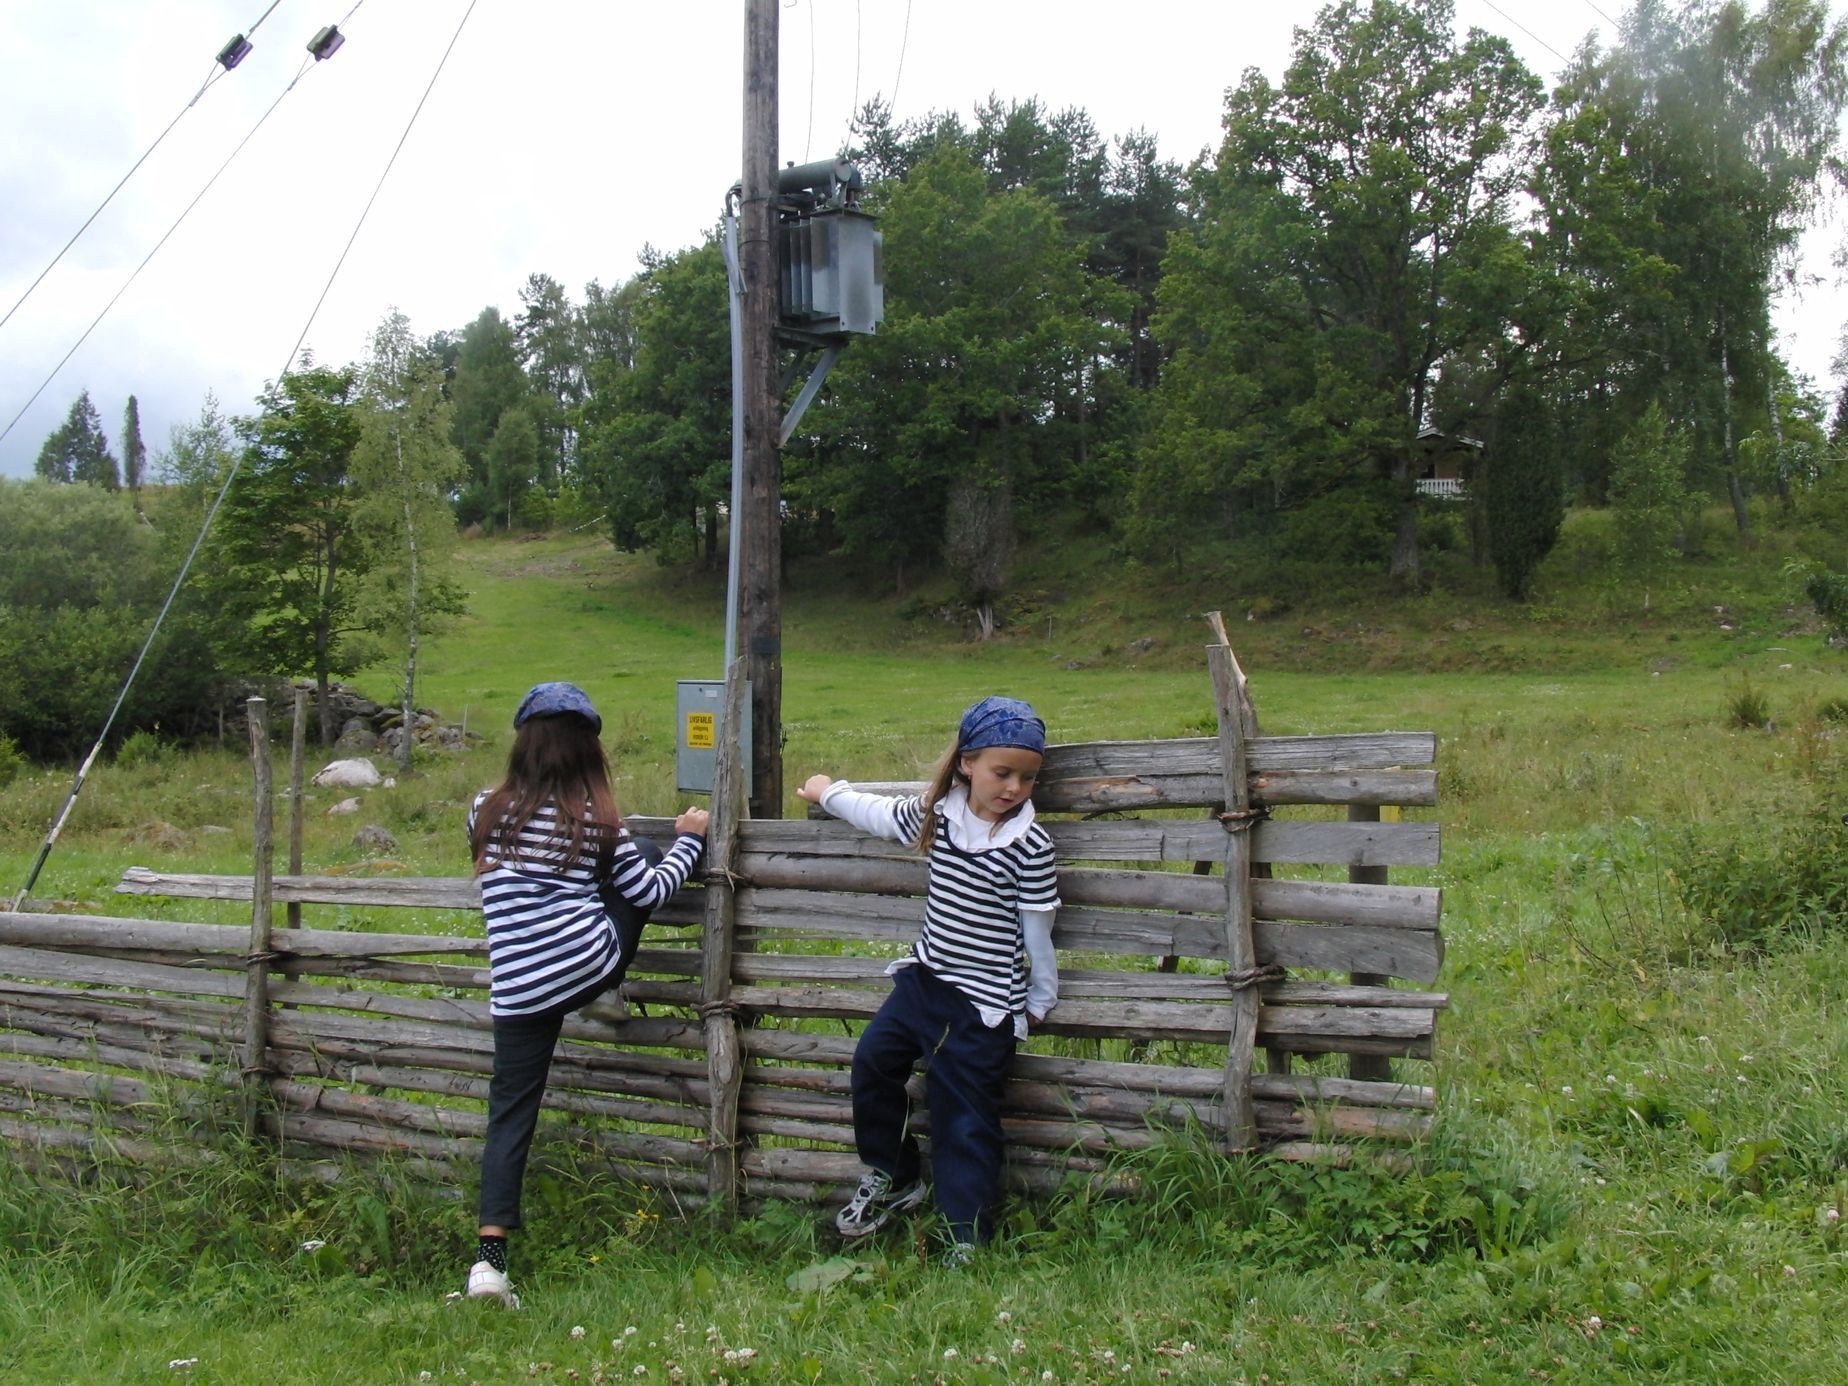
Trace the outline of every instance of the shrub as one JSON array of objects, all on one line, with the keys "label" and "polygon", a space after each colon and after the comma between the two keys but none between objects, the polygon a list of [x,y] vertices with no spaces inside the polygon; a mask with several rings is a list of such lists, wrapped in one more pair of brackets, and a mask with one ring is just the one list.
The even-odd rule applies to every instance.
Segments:
[{"label": "shrub", "polygon": [[4,732],[0,732],[0,787],[4,787],[16,779],[25,768],[27,763],[16,742]]},{"label": "shrub", "polygon": [[1741,729],[1762,729],[1772,720],[1769,702],[1765,694],[1751,683],[1749,676],[1744,676],[1738,685],[1729,692],[1725,706],[1725,717],[1728,725]]},{"label": "shrub", "polygon": [[114,764],[125,769],[159,764],[166,754],[168,748],[163,740],[155,733],[144,728],[133,732],[123,740],[114,757]]},{"label": "shrub", "polygon": [[1685,833],[1671,866],[1686,904],[1717,931],[1728,946],[1740,950],[1764,950],[1786,939],[1807,937],[1841,928],[1848,920],[1848,827],[1835,815],[1812,811],[1804,816],[1780,820],[1764,818],[1708,825]]},{"label": "shrub", "polygon": [[1312,557],[1317,563],[1336,567],[1370,569],[1383,568],[1391,553],[1394,535],[1394,514],[1388,499],[1378,488],[1344,488],[1309,500],[1278,516],[1278,534],[1282,553],[1298,557]]}]

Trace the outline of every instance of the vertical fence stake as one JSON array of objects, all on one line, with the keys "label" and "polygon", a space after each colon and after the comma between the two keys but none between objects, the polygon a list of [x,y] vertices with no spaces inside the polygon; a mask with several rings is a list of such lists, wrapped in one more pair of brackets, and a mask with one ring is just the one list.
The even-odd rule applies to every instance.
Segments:
[{"label": "vertical fence stake", "polygon": [[244,1133],[249,1138],[257,1133],[259,1104],[256,1099],[268,1071],[267,1052],[269,1037],[268,980],[271,946],[273,814],[268,712],[265,700],[254,696],[246,704],[253,777],[253,876],[250,944],[246,960],[246,984],[242,1075],[245,1092]]},{"label": "vertical fence stake", "polygon": [[[1351,1054],[1349,1058],[1349,1077],[1358,1080],[1390,1081],[1393,1075],[1390,1059],[1385,1055]],[[1388,868],[1373,866],[1351,866],[1348,872],[1349,882],[1385,885],[1388,881]],[[1377,822],[1381,820],[1380,810],[1376,805],[1349,804],[1347,814],[1348,822]],[[1348,980],[1354,985],[1385,986],[1390,980],[1385,974],[1351,973]]]},{"label": "vertical fence stake", "polygon": [[[290,808],[288,859],[288,874],[299,877],[303,869],[304,794],[304,763],[307,689],[296,685],[293,689],[293,711],[291,735],[289,798]],[[295,929],[301,927],[301,904],[292,899],[286,906],[286,928]]]},{"label": "vertical fence stake", "polygon": [[[1244,715],[1241,710],[1241,693],[1246,683],[1226,636],[1218,612],[1209,615],[1220,643],[1207,646],[1208,666],[1212,677],[1226,810],[1233,812],[1248,811],[1251,805]],[[1256,982],[1232,990],[1233,1021],[1229,1037],[1224,1089],[1227,1152],[1251,1151],[1258,1143],[1251,1093],[1251,1080],[1260,997]],[[1251,894],[1251,835],[1249,821],[1232,823],[1226,837],[1225,877],[1227,898],[1226,933],[1229,974],[1254,975],[1257,965],[1253,940]]]},{"label": "vertical fence stake", "polygon": [[736,903],[733,879],[745,803],[740,729],[749,713],[745,698],[745,661],[738,657],[727,670],[723,713],[719,729],[707,848],[705,910],[701,979],[701,1010],[708,1060],[710,1103],[707,1161],[707,1189],[727,1217],[735,1213],[738,1201],[737,1111],[742,1081],[742,1059],[738,1023],[730,1005]]}]

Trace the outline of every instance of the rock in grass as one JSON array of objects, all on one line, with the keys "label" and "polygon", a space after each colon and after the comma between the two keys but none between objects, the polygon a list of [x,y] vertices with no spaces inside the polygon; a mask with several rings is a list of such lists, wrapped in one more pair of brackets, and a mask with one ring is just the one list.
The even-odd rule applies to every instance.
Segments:
[{"label": "rock in grass", "polygon": [[341,788],[367,788],[379,785],[382,776],[369,760],[362,758],[334,760],[313,776],[312,781],[316,786]]},{"label": "rock in grass", "polygon": [[352,797],[334,804],[326,811],[328,816],[335,816],[353,814],[358,812],[361,803],[357,797]]},{"label": "rock in grass", "polygon": [[377,824],[368,824],[361,827],[354,835],[353,846],[368,855],[395,855],[399,850],[399,844],[395,838],[388,830]]}]

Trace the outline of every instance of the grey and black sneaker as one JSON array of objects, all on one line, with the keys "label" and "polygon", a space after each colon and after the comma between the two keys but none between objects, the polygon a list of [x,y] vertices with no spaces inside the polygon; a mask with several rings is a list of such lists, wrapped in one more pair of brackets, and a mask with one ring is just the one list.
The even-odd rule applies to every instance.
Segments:
[{"label": "grey and black sneaker", "polygon": [[835,1227],[841,1236],[851,1240],[869,1235],[879,1230],[895,1215],[915,1208],[924,1200],[926,1191],[922,1180],[915,1178],[903,1187],[894,1188],[891,1176],[880,1170],[869,1169],[864,1174],[852,1198],[835,1216]]}]

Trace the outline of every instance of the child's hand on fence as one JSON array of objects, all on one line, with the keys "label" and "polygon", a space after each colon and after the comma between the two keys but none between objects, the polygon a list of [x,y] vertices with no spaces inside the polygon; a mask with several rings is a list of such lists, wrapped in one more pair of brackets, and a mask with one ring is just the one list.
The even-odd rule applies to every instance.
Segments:
[{"label": "child's hand on fence", "polygon": [[708,810],[696,807],[689,807],[680,813],[675,820],[675,830],[677,834],[692,834],[704,837],[707,833],[710,814]]},{"label": "child's hand on fence", "polygon": [[814,774],[797,791],[798,797],[810,803],[819,803],[823,793],[833,781],[831,777],[825,774]]}]

